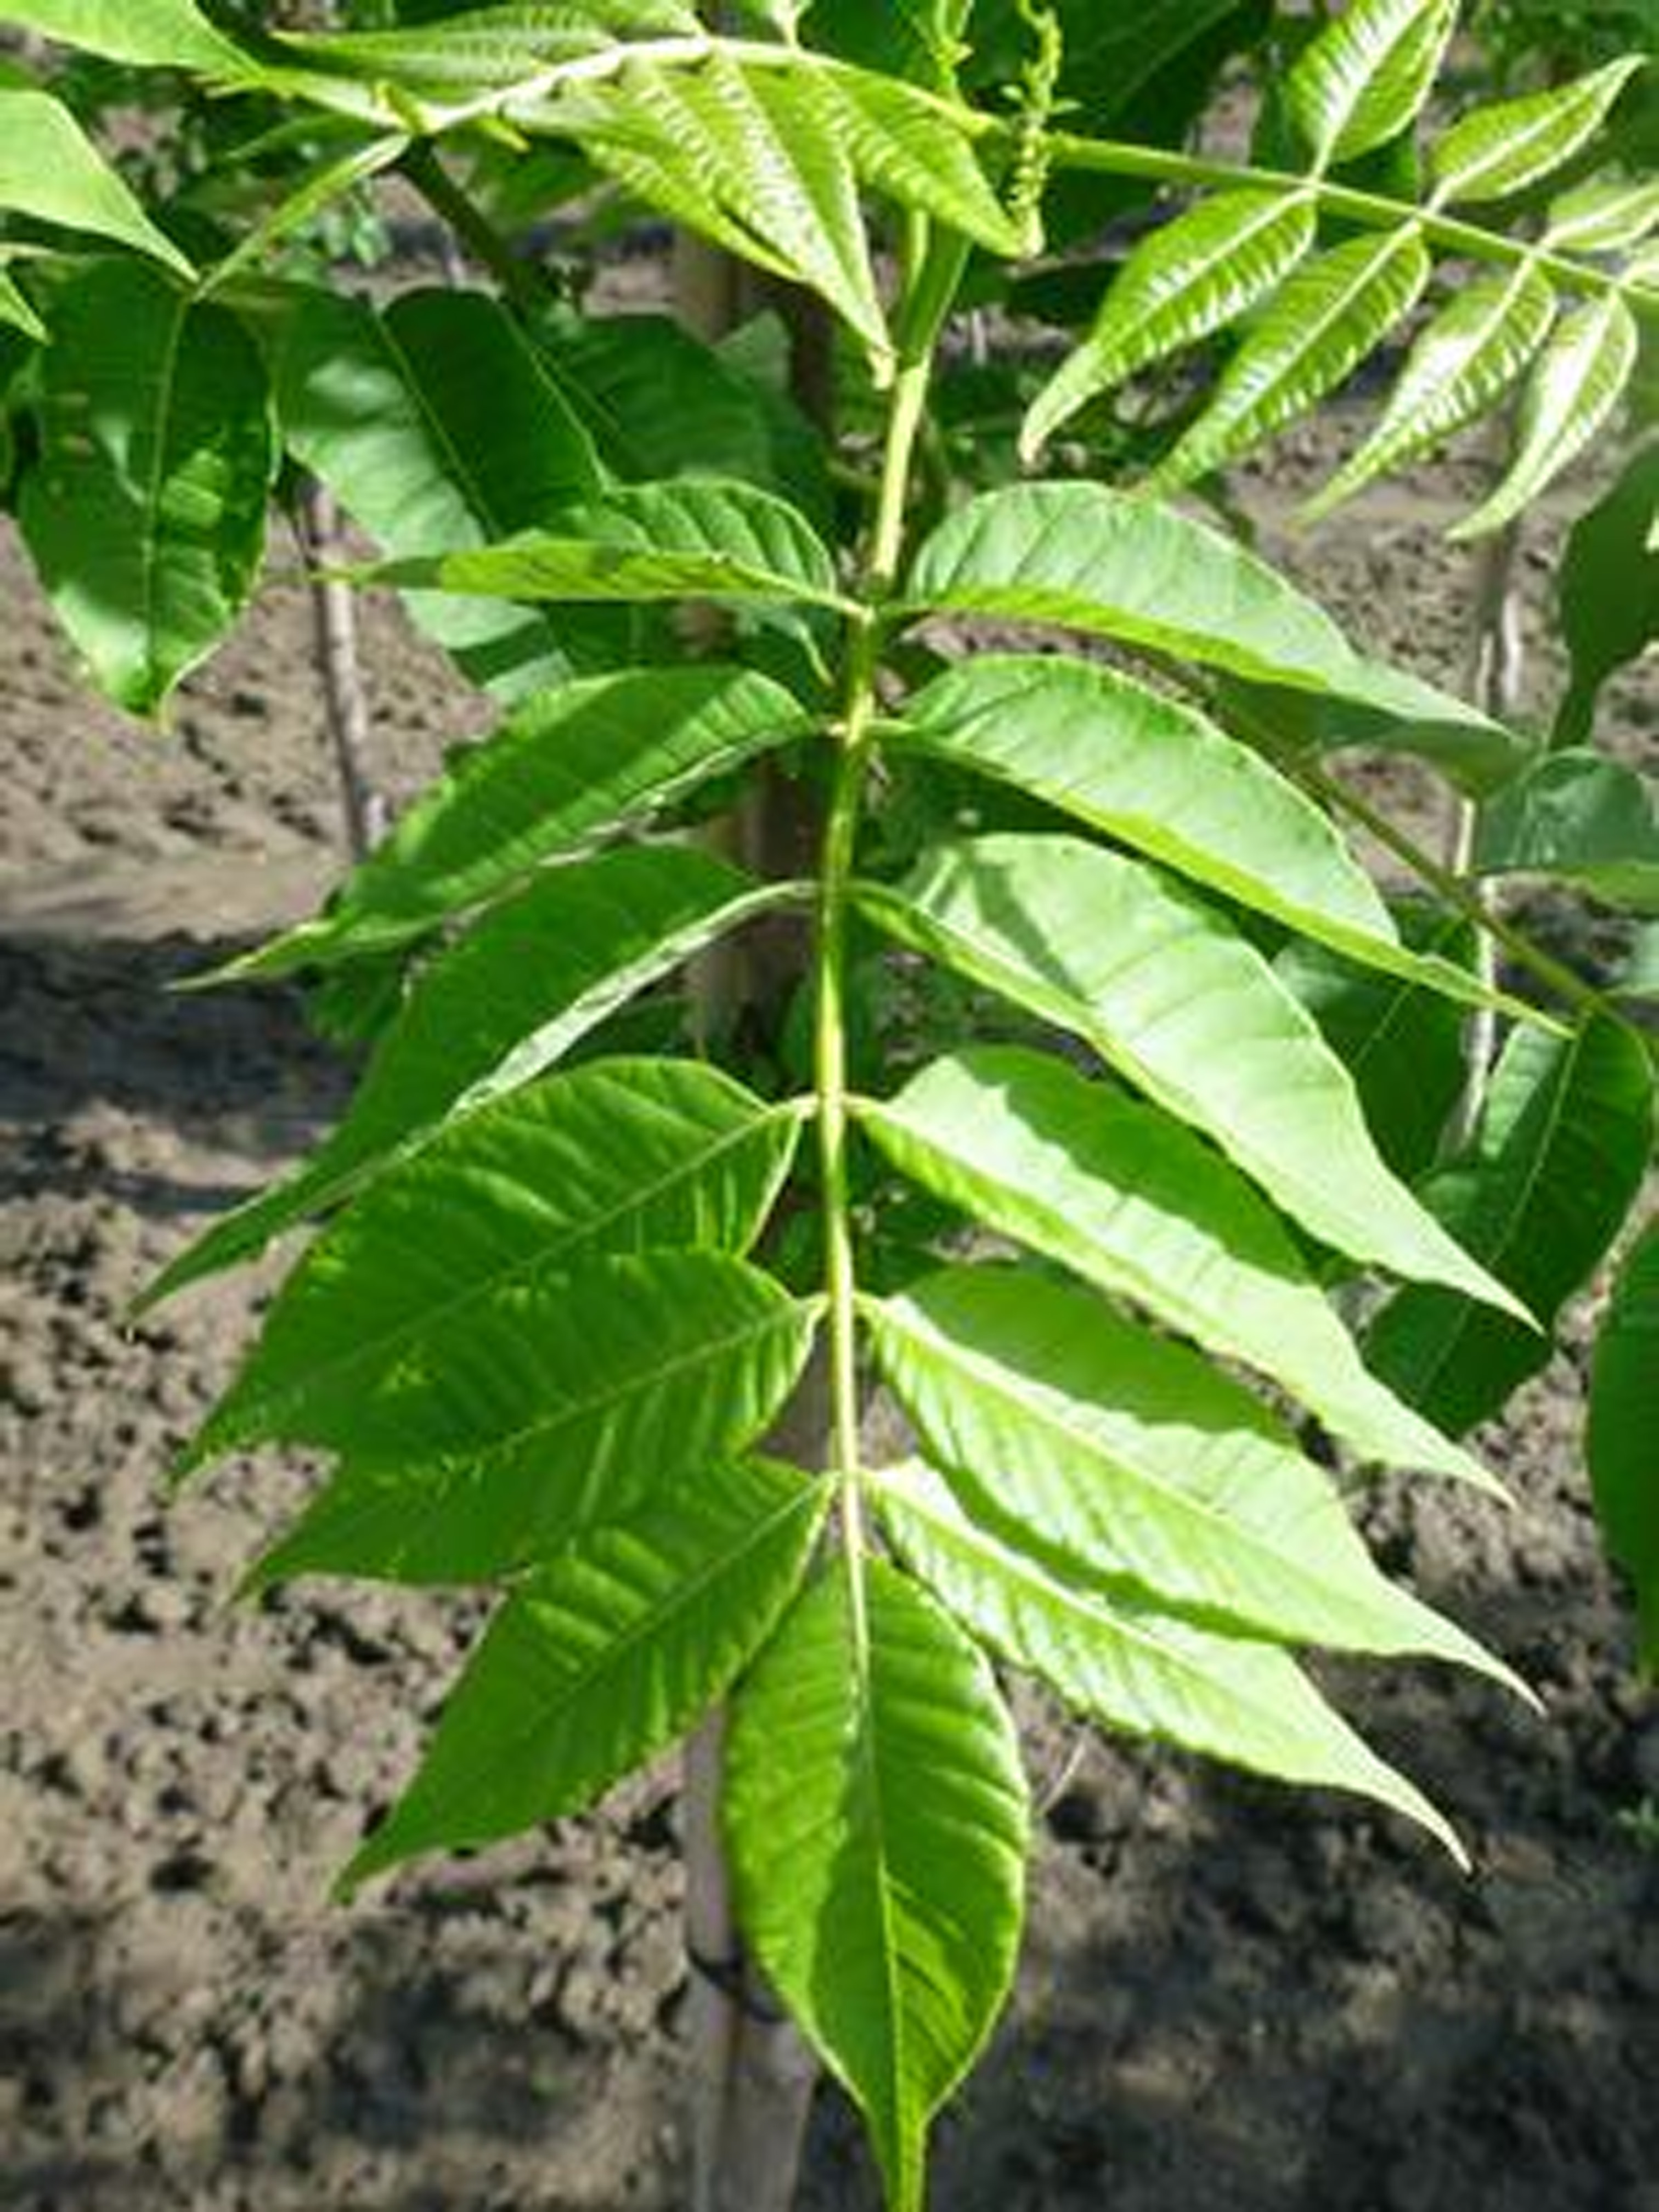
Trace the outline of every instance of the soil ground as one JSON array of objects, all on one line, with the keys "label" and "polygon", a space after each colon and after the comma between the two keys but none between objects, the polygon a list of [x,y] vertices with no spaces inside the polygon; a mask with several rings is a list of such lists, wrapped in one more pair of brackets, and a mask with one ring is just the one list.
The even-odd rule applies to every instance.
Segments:
[{"label": "soil ground", "polygon": [[[228,1373],[264,1282],[222,1285],[133,1328],[124,1309],[159,1261],[313,1139],[340,1105],[347,1077],[283,994],[170,996],[168,984],[311,901],[335,864],[337,810],[297,599],[272,592],[231,650],[186,689],[168,732],[139,731],[86,702],[10,539],[0,540],[0,2208],[46,2212],[655,2212],[684,2202],[677,1813],[668,1771],[623,1791],[599,1816],[473,1863],[428,1865],[344,1911],[326,1902],[328,1879],[401,1777],[476,1622],[466,1607],[307,1585],[251,1608],[229,1602],[236,1571],[301,1494],[299,1470],[233,1463],[170,1507],[161,1472]],[[1581,1376],[1571,1349],[1488,1443],[1517,1494],[1513,1512],[1422,1486],[1382,1488],[1368,1518],[1386,1561],[1505,1652],[1547,1701],[1540,1719],[1480,1686],[1421,1670],[1345,1680],[1352,1710],[1452,1813],[1476,1859],[1470,1880],[1391,1821],[1116,1743],[1088,1742],[1048,1805],[1018,1998],[988,2062],[941,2136],[937,2204],[967,2212],[1659,2212],[1659,1858],[1628,1816],[1659,1784],[1659,1728],[1632,1678],[1629,1613],[1602,1565],[1577,1464]],[[1392,493],[1291,556],[1370,640],[1455,681],[1468,626],[1467,563],[1436,540],[1439,482]],[[367,642],[381,773],[396,795],[413,787],[477,714],[392,610],[374,611]],[[805,2212],[869,2212],[874,2193],[850,2122],[827,2097],[815,2123]],[[1030,1748],[1040,1778],[1067,1768],[1070,1738],[1038,1720]],[[1626,686],[1620,712],[1631,743],[1650,747],[1652,693]],[[1301,451],[1258,494],[1273,520],[1313,456]]]}]

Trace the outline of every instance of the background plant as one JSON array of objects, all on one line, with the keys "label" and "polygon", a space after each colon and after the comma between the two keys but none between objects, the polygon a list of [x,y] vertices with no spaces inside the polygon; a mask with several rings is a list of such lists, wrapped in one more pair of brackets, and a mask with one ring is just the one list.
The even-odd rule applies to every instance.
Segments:
[{"label": "background plant", "polygon": [[[240,35],[179,0],[143,12],[57,0],[3,13],[121,66],[173,69],[301,119],[301,179],[253,228],[210,239],[124,188],[49,91],[6,88],[0,194],[18,219],[7,373],[20,524],[66,628],[112,696],[153,712],[246,604],[283,458],[313,471],[383,551],[369,569],[503,708],[496,734],[427,795],[314,920],[234,965],[238,977],[320,975],[376,1042],[352,1109],[296,1176],[215,1227],[157,1286],[174,1291],[305,1222],[320,1224],[191,1462],[264,1439],[320,1448],[334,1471],[252,1579],[318,1572],[501,1588],[501,1604],[405,1796],[348,1870],[353,1884],[423,1850],[481,1844],[578,1808],[730,1696],[725,1826],[746,1938],[812,2045],[863,2106],[895,2205],[921,2202],[927,2129],[994,2024],[1018,1944],[1027,1796],[994,1662],[1036,1673],[1080,1712],[1289,1779],[1342,1786],[1451,1832],[1342,1722],[1297,1664],[1304,1646],[1504,1667],[1375,1568],[1316,1446],[1485,1483],[1461,1437],[1548,1357],[1540,1330],[1621,1235],[1652,1144],[1650,1056],[1607,997],[1489,915],[1465,881],[1376,822],[1438,903],[1397,918],[1337,835],[1341,749],[1361,742],[1423,756],[1476,805],[1475,877],[1546,877],[1639,908],[1652,899],[1655,826],[1643,779],[1583,742],[1553,751],[1355,650],[1320,611],[1223,532],[1089,477],[1111,395],[1201,344],[1231,348],[1224,374],[1105,443],[1159,490],[1211,476],[1316,404],[1471,262],[1418,328],[1395,394],[1328,501],[1522,397],[1514,469],[1468,529],[1504,524],[1610,422],[1636,370],[1659,202],[1646,180],[1590,167],[1631,64],[1422,129],[1456,9],[1366,0],[1301,47],[1248,163],[1106,133],[1122,101],[1180,143],[1222,62],[1273,29],[1263,9],[1149,10],[1128,44],[1091,9],[750,9],[719,33],[677,0],[473,11],[407,31]],[[819,433],[792,405],[766,324],[714,348],[661,324],[580,316],[513,252],[511,233],[557,207],[593,224],[595,191],[646,205],[829,309],[838,333],[838,419]],[[974,417],[929,404],[964,313],[1022,314],[1104,282],[1068,245],[1152,189],[1186,197],[1132,247],[1006,447],[1063,444],[1054,476],[959,495],[951,465]],[[331,200],[399,167],[451,214],[499,291],[353,297],[282,258]],[[1623,1276],[1600,1356],[1592,1455],[1616,1547],[1646,1577],[1651,1243]],[[803,984],[762,1034],[672,983],[714,947],[793,915],[807,925]],[[1465,1083],[1462,1024],[1495,994],[1460,955],[1461,924],[1493,927],[1549,1011],[1503,1000],[1514,1028],[1467,1146],[1444,1149]],[[767,774],[818,823],[799,874],[760,876],[690,834]],[[783,1462],[768,1440],[817,1358],[830,1399],[823,1471]],[[877,1377],[908,1416],[917,1456],[868,1466],[860,1416]],[[1072,633],[1071,652],[959,651],[981,622]],[[1328,1291],[1373,1284],[1363,1361]],[[127,248],[121,258],[64,250],[65,230]],[[1239,1378],[1273,1382],[1300,1431]]]}]

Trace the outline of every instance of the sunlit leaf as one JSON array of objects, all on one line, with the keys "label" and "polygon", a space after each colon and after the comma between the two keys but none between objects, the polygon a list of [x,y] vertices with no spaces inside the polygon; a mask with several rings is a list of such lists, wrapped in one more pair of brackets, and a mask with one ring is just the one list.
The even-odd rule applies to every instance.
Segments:
[{"label": "sunlit leaf", "polygon": [[224,640],[252,593],[264,551],[268,501],[277,459],[266,379],[258,351],[237,320],[220,307],[199,303],[143,262],[110,260],[90,263],[55,291],[40,377],[40,464],[26,477],[19,512],[22,532],[55,611],[104,691],[133,714],[155,714],[182,678]]},{"label": "sunlit leaf", "polygon": [[1485,415],[1536,358],[1549,335],[1557,309],[1557,295],[1549,280],[1528,263],[1507,272],[1480,277],[1463,287],[1434,318],[1418,339],[1381,420],[1364,443],[1307,507],[1309,517],[1324,514],[1384,472],[1407,466]]},{"label": "sunlit leaf", "polygon": [[0,86],[0,211],[21,215],[48,224],[108,240],[160,262],[188,282],[194,275],[191,263],[171,239],[151,221],[123,179],[105,161],[63,103],[42,90]]},{"label": "sunlit leaf", "polygon": [[270,977],[396,947],[427,933],[440,921],[499,898],[542,866],[669,807],[704,782],[804,733],[811,725],[789,694],[759,674],[714,663],[597,678],[532,696],[488,741],[465,752],[404,817],[393,832],[345,880],[324,912],[241,963],[240,974]]},{"label": "sunlit leaf", "polygon": [[1428,1468],[1478,1483],[1486,1480],[1479,1466],[1375,1382],[1273,1209],[1228,1161],[1171,1118],[1050,1058],[1017,1048],[981,1047],[933,1064],[893,1100],[859,1104],[860,1125],[899,1170],[981,1225],[1060,1262],[1103,1289],[1126,1297],[1179,1334],[1273,1378],[1361,1453],[1386,1462]]},{"label": "sunlit leaf", "polygon": [[1285,96],[1289,111],[1318,163],[1352,161],[1395,138],[1413,123],[1428,98],[1458,18],[1457,0],[1355,0],[1304,49],[1289,78]]},{"label": "sunlit leaf", "polygon": [[878,1493],[881,1516],[902,1555],[963,1621],[999,1653],[1042,1678],[1073,1711],[1133,1735],[1151,1736],[1284,1781],[1350,1791],[1380,1802],[1425,1826],[1462,1863],[1466,1856],[1445,1820],[1405,1778],[1382,1763],[1321,1697],[1287,1652],[1200,1628],[1123,1595],[1102,1597],[1052,1573],[970,1519],[937,1476],[918,1467],[884,1474]]},{"label": "sunlit leaf", "polygon": [[1305,198],[1258,191],[1238,191],[1207,198],[1151,235],[1135,249],[1109,290],[1099,319],[1089,338],[1071,356],[1031,408],[1022,434],[1022,451],[1031,459],[1072,415],[1143,368],[1227,327],[1274,290],[1313,246],[1316,226],[1312,203]]},{"label": "sunlit leaf", "polygon": [[334,1451],[340,1468],[255,1573],[258,1583],[319,1572],[434,1585],[493,1578],[553,1556],[579,1533],[620,1516],[669,1485],[747,1449],[769,1427],[794,1389],[810,1350],[816,1317],[769,1277],[732,1258],[699,1251],[594,1258],[573,1274],[507,1286],[454,1316],[439,1316],[403,1346],[396,1366],[354,1402],[338,1395],[286,1401],[278,1416],[283,1436]]},{"label": "sunlit leaf", "polygon": [[1244,338],[1209,405],[1155,473],[1153,484],[1173,488],[1215,472],[1307,414],[1350,376],[1416,305],[1432,274],[1432,261],[1417,225],[1407,223],[1396,229],[1349,240],[1297,270]]},{"label": "sunlit leaf", "polygon": [[1630,80],[1648,64],[1632,55],[1571,82],[1475,111],[1462,118],[1438,142],[1431,159],[1437,199],[1452,204],[1500,199],[1528,189],[1565,165],[1595,136]]},{"label": "sunlit leaf", "polygon": [[1382,1165],[1367,1131],[1350,1077],[1265,960],[1212,913],[1144,866],[1066,837],[1003,836],[939,849],[902,889],[861,886],[860,905],[879,927],[1082,1039],[1160,1105],[1212,1138],[1306,1229],[1338,1249],[1410,1278],[1446,1282],[1513,1309],[1514,1302],[1462,1251]]},{"label": "sunlit leaf", "polygon": [[741,922],[793,902],[795,886],[761,885],[724,863],[688,848],[635,848],[552,871],[500,907],[426,968],[367,1068],[345,1119],[296,1174],[218,1222],[170,1265],[146,1295],[149,1303],[256,1252],[283,1230],[330,1207],[365,1183],[386,1163],[427,1141],[447,1118],[531,1082],[631,998]]},{"label": "sunlit leaf", "polygon": [[958,1489],[971,1514],[1017,1545],[1107,1594],[1121,1590],[1201,1622],[1290,1644],[1315,1643],[1377,1654],[1431,1653],[1489,1673],[1498,1668],[1467,1637],[1383,1578],[1348,1519],[1328,1474],[1301,1455],[1278,1418],[1239,1384],[1181,1344],[1120,1317],[1093,1295],[1010,1267],[951,1268],[866,1311],[878,1365],[915,1427],[927,1456]]},{"label": "sunlit leaf", "polygon": [[1529,378],[1519,411],[1514,462],[1502,483],[1486,502],[1449,533],[1454,539],[1468,539],[1505,527],[1588,448],[1617,406],[1638,367],[1641,337],[1635,319],[1618,295],[1609,293],[1566,314],[1551,337]]},{"label": "sunlit leaf", "polygon": [[507,1601],[452,1694],[415,1779],[346,1870],[349,1889],[418,1852],[478,1845],[587,1808],[613,1784],[674,1741],[724,1693],[766,1639],[800,1582],[827,1501],[823,1490],[788,1469],[754,1464],[685,1470],[683,1479],[627,1516],[583,1533],[554,1561],[524,1580]]},{"label": "sunlit leaf", "polygon": [[507,1096],[442,1132],[415,1158],[379,1177],[312,1246],[265,1316],[256,1347],[192,1447],[187,1466],[320,1415],[331,1431],[422,1337],[463,1327],[469,1311],[505,1288],[569,1273],[592,1255],[690,1247],[744,1254],[761,1231],[794,1154],[801,1121],[793,1109],[766,1107],[729,1079],[691,1062],[601,1060]]},{"label": "sunlit leaf", "polygon": [[863,2109],[884,2172],[890,2212],[922,2212],[927,2125],[982,2048],[1010,1989],[1021,1924],[1029,1812],[1015,1733],[987,1662],[947,1614],[913,1583],[880,1559],[860,1559],[826,1571],[788,1615],[735,1698],[726,1780],[726,1829],[741,1925],[763,1969],[817,2052]]}]

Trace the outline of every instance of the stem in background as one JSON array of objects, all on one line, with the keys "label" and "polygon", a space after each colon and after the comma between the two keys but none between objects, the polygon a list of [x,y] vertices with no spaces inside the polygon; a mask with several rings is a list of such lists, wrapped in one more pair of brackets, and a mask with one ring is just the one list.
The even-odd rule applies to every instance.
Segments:
[{"label": "stem in background", "polygon": [[1297,781],[1328,805],[1348,815],[1456,912],[1488,935],[1516,963],[1577,1012],[1589,1013],[1604,1010],[1602,995],[1498,915],[1488,910],[1474,888],[1371,806],[1346,784],[1309,761],[1284,763]]},{"label": "stem in background", "polygon": [[362,672],[356,605],[353,590],[337,574],[343,564],[338,512],[331,494],[313,478],[305,477],[301,486],[295,520],[303,559],[310,573],[307,586],[313,620],[314,648],[328,731],[338,771],[348,846],[354,861],[361,861],[385,834],[387,817],[384,798],[374,789],[367,763],[370,747],[370,720]]},{"label": "stem in background", "polygon": [[[692,2070],[692,2212],[787,2212],[794,2200],[817,2070],[816,2061],[744,1948],[736,1920],[719,1820],[725,1729],[723,1710],[707,1718],[686,1747],[683,1803],[686,1941],[693,1970],[687,2013]],[[714,344],[764,306],[777,308],[791,334],[793,395],[809,416],[826,425],[830,420],[832,346],[827,315],[816,301],[757,284],[756,271],[683,231],[675,239],[674,284],[678,316],[696,335]],[[729,939],[695,963],[690,986],[698,1024],[708,1038],[728,1038],[745,1026],[772,1036],[808,969],[806,935],[794,921]],[[806,876],[815,866],[822,825],[805,789],[763,763],[736,809],[705,833],[705,842],[765,880]],[[825,1360],[816,1357],[767,1446],[781,1458],[805,1468],[823,1466],[830,1424]],[[698,642],[711,652],[727,645],[730,624],[723,614],[694,610]]]},{"label": "stem in background", "polygon": [[[1475,604],[1468,696],[1498,722],[1511,722],[1519,709],[1524,675],[1524,644],[1520,595],[1520,569],[1524,527],[1519,519],[1484,542],[1477,557],[1474,574]],[[1478,1009],[1468,1028],[1466,1047],[1467,1073],[1464,1091],[1448,1135],[1449,1148],[1461,1152],[1474,1137],[1499,1045],[1499,1023],[1495,1008]],[[1458,799],[1449,845],[1452,872],[1462,879],[1471,878],[1480,826],[1480,805],[1470,799]],[[1471,887],[1489,923],[1478,937],[1478,975],[1490,988],[1498,981],[1498,944],[1489,925],[1498,906],[1496,888],[1475,880]],[[1513,453],[1514,429],[1506,414],[1501,424],[1493,463],[1501,471]]]},{"label": "stem in background", "polygon": [[526,316],[545,307],[556,293],[543,272],[532,263],[519,256],[453,178],[431,143],[420,140],[410,147],[398,165],[403,173],[467,252],[493,279],[514,310]]}]

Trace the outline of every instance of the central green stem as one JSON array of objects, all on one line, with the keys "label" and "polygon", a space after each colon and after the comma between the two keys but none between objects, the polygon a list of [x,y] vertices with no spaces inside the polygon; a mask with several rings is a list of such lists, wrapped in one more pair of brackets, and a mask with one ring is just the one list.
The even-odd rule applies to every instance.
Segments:
[{"label": "central green stem", "polygon": [[817,1016],[815,1075],[823,1190],[831,1418],[831,1465],[842,1483],[842,1526],[846,1548],[855,1559],[864,1549],[863,1508],[860,1491],[860,1407],[856,1271],[850,1200],[848,1043],[848,953],[850,896],[872,751],[876,740],[884,628],[882,609],[896,585],[902,556],[911,473],[932,376],[932,334],[924,346],[901,364],[894,382],[878,507],[862,580],[863,611],[849,629],[836,769],[825,831],[817,904],[816,947]]}]

